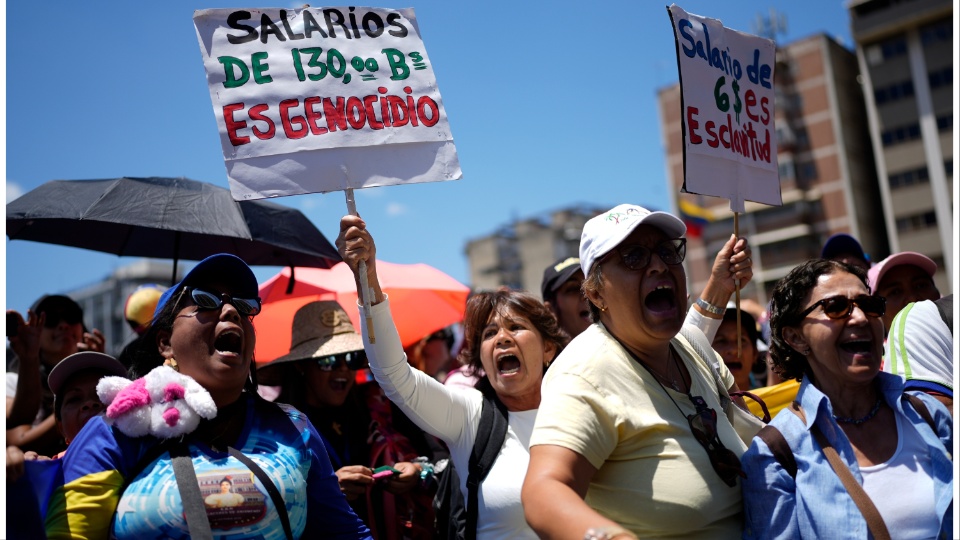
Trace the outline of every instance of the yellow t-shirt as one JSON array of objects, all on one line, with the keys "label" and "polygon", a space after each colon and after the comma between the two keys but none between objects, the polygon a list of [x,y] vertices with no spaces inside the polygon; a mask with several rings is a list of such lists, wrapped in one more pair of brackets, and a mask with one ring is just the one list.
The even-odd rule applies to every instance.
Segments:
[{"label": "yellow t-shirt", "polygon": [[[733,487],[727,486],[713,469],[706,451],[692,435],[686,416],[696,410],[686,394],[665,390],[647,370],[639,364],[599,325],[592,325],[566,348],[548,370],[543,383],[542,399],[530,446],[549,444],[568,448],[584,456],[597,469],[584,500],[595,510],[641,537],[700,539],[740,538],[742,505],[739,482]],[[701,396],[718,414],[718,433],[724,445],[739,457],[746,449],[720,407],[712,371],[696,358],[694,350],[680,335],[672,340],[691,376],[691,394]],[[721,377],[727,387],[733,384],[732,373],[719,361]]]}]

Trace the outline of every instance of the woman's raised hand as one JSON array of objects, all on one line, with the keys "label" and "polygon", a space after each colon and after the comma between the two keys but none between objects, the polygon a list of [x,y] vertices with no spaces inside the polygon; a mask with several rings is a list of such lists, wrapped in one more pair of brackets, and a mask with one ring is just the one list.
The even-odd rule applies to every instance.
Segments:
[{"label": "woman's raised hand", "polygon": [[373,238],[367,229],[364,221],[359,216],[347,215],[340,220],[340,231],[336,241],[338,251],[342,258],[353,272],[357,284],[358,296],[362,295],[359,279],[359,267],[361,260],[366,262],[368,282],[373,294],[370,302],[375,305],[384,299],[378,282],[376,270],[376,248]]}]

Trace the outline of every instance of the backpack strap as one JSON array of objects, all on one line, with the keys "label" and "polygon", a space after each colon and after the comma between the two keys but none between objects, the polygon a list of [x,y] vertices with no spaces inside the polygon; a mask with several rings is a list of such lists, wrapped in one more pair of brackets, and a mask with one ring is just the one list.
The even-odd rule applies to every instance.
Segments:
[{"label": "backpack strap", "polygon": [[903,395],[916,411],[931,428],[937,434],[937,428],[930,412],[926,405],[920,398],[908,393],[904,393]]},{"label": "backpack strap", "polygon": [[490,396],[485,393],[483,397],[479,426],[469,462],[469,472],[467,480],[468,496],[466,510],[466,522],[465,533],[467,540],[475,540],[476,537],[479,507],[478,495],[480,483],[485,479],[497,457],[505,441],[508,425],[508,412],[504,404],[494,396]]},{"label": "backpack strap", "polygon": [[249,468],[260,481],[268,493],[277,511],[286,536],[288,540],[293,540],[293,535],[287,511],[284,500],[275,484],[262,468],[253,460],[235,448],[231,446],[227,449],[229,454]]},{"label": "backpack strap", "polygon": [[191,538],[202,540],[212,540],[212,532],[206,512],[203,498],[201,493],[190,453],[185,443],[181,442],[172,446],[170,452],[172,465],[182,502],[189,532]]}]

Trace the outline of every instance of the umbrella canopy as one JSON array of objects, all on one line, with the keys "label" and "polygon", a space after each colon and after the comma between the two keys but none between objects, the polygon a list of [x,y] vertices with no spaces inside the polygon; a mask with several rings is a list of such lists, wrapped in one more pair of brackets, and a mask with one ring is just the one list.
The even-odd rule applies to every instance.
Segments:
[{"label": "umbrella canopy", "polygon": [[[267,363],[290,352],[293,317],[298,309],[308,303],[319,300],[336,300],[347,312],[355,328],[360,330],[360,316],[357,307],[357,293],[353,274],[345,263],[340,263],[329,269],[297,269],[292,291],[288,294],[290,282],[290,269],[285,269],[261,285],[259,294],[263,300],[263,310],[253,321],[258,336],[255,357],[258,364]],[[411,345],[428,335],[444,327],[462,321],[469,289],[448,275],[426,264],[398,264],[377,260],[377,269],[381,287],[390,298],[391,311],[404,347]]]},{"label": "umbrella canopy", "polygon": [[50,181],[7,204],[6,233],[11,240],[29,240],[63,245],[128,256],[174,259],[174,276],[178,259],[199,260],[216,253],[232,253],[252,265],[298,266],[328,268],[341,260],[336,250],[315,226],[298,210],[262,200],[236,202],[227,189],[190,179],[153,177],[98,180]]}]

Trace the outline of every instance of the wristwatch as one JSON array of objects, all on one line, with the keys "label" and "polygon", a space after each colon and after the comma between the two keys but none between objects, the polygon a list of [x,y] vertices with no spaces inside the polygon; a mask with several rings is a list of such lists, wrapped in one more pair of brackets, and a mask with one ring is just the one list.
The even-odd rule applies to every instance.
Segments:
[{"label": "wristwatch", "polygon": [[725,308],[718,306],[712,304],[706,301],[701,298],[697,298],[696,305],[705,311],[710,313],[716,315],[722,316],[725,312]]},{"label": "wristwatch", "polygon": [[605,526],[601,527],[593,527],[587,530],[584,535],[583,540],[613,540],[618,537],[626,535],[626,537],[637,540],[637,536],[631,532],[621,527],[609,526]]}]

